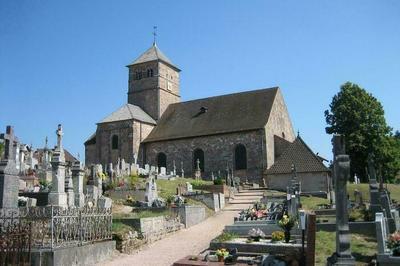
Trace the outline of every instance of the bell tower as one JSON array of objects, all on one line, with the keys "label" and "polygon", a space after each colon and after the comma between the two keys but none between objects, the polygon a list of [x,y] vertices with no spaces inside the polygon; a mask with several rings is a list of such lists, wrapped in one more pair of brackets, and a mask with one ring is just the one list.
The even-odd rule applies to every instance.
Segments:
[{"label": "bell tower", "polygon": [[162,115],[168,106],[170,104],[180,102],[180,84],[179,77],[180,69],[171,62],[161,51],[154,42],[152,46],[132,63],[127,66],[129,70],[128,93],[128,103],[139,106],[154,119],[157,121]]}]

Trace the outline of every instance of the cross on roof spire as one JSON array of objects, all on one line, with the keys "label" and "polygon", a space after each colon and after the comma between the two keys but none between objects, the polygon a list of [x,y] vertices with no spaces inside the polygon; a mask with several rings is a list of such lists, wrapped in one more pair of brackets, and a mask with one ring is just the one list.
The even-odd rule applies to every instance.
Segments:
[{"label": "cross on roof spire", "polygon": [[1,138],[5,140],[5,146],[4,159],[9,160],[15,160],[15,151],[14,147],[15,142],[18,142],[18,140],[16,136],[14,135],[14,131],[12,126],[7,126],[6,129],[6,134],[1,134],[0,137]]},{"label": "cross on roof spire", "polygon": [[156,46],[156,42],[157,30],[157,26],[153,26],[153,34],[152,32],[153,36],[153,46]]}]

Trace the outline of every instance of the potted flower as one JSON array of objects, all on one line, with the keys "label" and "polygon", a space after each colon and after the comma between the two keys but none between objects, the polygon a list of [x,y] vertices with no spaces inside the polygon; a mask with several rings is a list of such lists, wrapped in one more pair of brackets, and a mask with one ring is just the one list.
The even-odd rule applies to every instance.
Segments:
[{"label": "potted flower", "polygon": [[274,231],[273,233],[272,231],[271,238],[271,242],[275,242],[282,241],[285,237],[285,236],[283,231]]},{"label": "potted flower", "polygon": [[265,235],[263,231],[261,231],[258,227],[257,229],[253,228],[250,230],[249,230],[248,234],[251,239],[257,242],[263,237],[265,237]]},{"label": "potted flower", "polygon": [[392,251],[392,255],[395,256],[400,256],[400,232],[398,231],[396,231],[396,232],[390,235],[387,242],[387,247]]},{"label": "potted flower", "polygon": [[224,248],[220,248],[222,249],[217,249],[216,253],[214,254],[217,255],[218,259],[219,262],[223,262],[225,258],[229,255],[229,252]]},{"label": "potted flower", "polygon": [[283,215],[282,219],[278,221],[278,226],[282,228],[284,231],[285,239],[285,243],[289,243],[290,239],[290,232],[294,225],[295,225],[296,221],[297,220],[293,217],[289,217],[288,215]]}]

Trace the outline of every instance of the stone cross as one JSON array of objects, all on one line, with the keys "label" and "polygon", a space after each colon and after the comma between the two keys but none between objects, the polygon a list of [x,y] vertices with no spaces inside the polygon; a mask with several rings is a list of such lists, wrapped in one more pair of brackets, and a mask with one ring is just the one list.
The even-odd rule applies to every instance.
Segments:
[{"label": "stone cross", "polygon": [[138,164],[137,163],[137,155],[135,152],[133,155],[134,161],[134,165]]},{"label": "stone cross", "polygon": [[181,161],[181,178],[184,178],[184,174],[183,161]]},{"label": "stone cross", "polygon": [[1,136],[5,141],[5,153],[4,160],[0,160],[0,208],[18,208],[18,197],[19,183],[18,170],[16,164],[16,147],[19,146],[18,139],[15,137],[12,126],[7,126],[6,130],[6,134],[2,134]]},{"label": "stone cross", "polygon": [[173,160],[173,175],[176,176],[176,167],[175,160]]},{"label": "stone cross", "polygon": [[215,179],[214,173],[212,171],[211,176],[211,180],[214,181]]},{"label": "stone cross", "polygon": [[19,141],[18,140],[16,136],[14,135],[14,131],[12,126],[7,126],[6,129],[6,134],[2,134],[1,133],[0,138],[5,140],[5,144],[4,157],[5,160],[15,160],[16,156],[15,151],[16,153],[16,147],[15,143]]},{"label": "stone cross", "polygon": [[374,156],[371,152],[368,156],[368,171],[369,179],[370,199],[370,209],[372,213],[372,215],[374,215],[378,212],[382,212],[382,207],[380,203],[380,199],[379,186],[376,179],[376,173],[374,165]]},{"label": "stone cross", "polygon": [[201,179],[201,172],[200,165],[200,161],[198,158],[196,161],[196,165],[195,178],[196,180]]},{"label": "stone cross", "polygon": [[328,265],[355,265],[355,261],[351,254],[350,245],[350,234],[348,220],[348,208],[346,184],[350,176],[350,160],[348,155],[344,154],[345,147],[344,146],[344,136],[340,135],[334,135],[332,140],[334,155],[334,174],[335,184],[336,206],[336,253],[329,258],[328,259]]}]

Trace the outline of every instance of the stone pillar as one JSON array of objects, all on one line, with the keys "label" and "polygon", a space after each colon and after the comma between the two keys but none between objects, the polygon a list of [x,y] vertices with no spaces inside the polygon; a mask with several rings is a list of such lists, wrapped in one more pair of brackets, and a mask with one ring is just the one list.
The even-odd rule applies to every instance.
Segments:
[{"label": "stone pillar", "polygon": [[68,207],[72,207],[75,206],[75,199],[73,185],[73,181],[71,176],[70,174],[66,177],[65,186],[65,191],[67,195],[67,203]]},{"label": "stone pillar", "polygon": [[50,192],[48,196],[48,205],[63,207],[67,207],[67,196],[65,192],[65,165],[66,167],[64,151],[62,145],[62,134],[63,136],[61,124],[59,124],[56,132],[57,136],[57,146],[53,154],[51,163],[52,167],[52,187]]},{"label": "stone pillar", "polygon": [[85,197],[83,192],[83,188],[84,170],[79,161],[75,161],[72,166],[72,176],[74,187],[73,186],[74,191],[75,205],[77,207],[84,207],[85,201]]},{"label": "stone pillar", "polygon": [[18,139],[15,137],[12,126],[7,126],[6,130],[6,134],[2,134],[0,137],[5,140],[4,159],[0,161],[0,208],[18,208],[18,199],[19,181],[18,170],[16,164],[16,154],[17,146],[19,146]]},{"label": "stone pillar", "polygon": [[92,164],[91,168],[90,175],[88,180],[87,187],[86,186],[88,196],[95,202],[92,203],[97,204],[97,200],[99,197],[99,193],[97,184],[99,183],[94,181],[99,178],[97,176],[96,166]]},{"label": "stone pillar", "polygon": [[314,266],[315,264],[315,251],[316,231],[316,217],[315,213],[309,213],[307,216],[307,242],[306,261],[306,265],[309,266]]},{"label": "stone pillar", "polygon": [[379,186],[376,179],[376,173],[374,165],[374,155],[369,153],[368,158],[368,169],[369,179],[370,199],[370,209],[374,217],[377,212],[382,212],[382,208],[380,203],[380,199]]},{"label": "stone pillar", "polygon": [[335,180],[336,208],[336,251],[332,256],[328,258],[328,265],[355,265],[355,261],[351,254],[350,243],[351,236],[350,234],[348,220],[348,202],[346,185],[350,177],[350,161],[349,156],[345,154],[344,136],[338,135],[334,135],[332,140],[334,156],[334,164],[333,173]]}]

